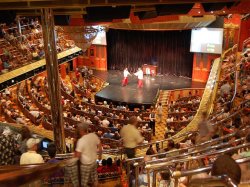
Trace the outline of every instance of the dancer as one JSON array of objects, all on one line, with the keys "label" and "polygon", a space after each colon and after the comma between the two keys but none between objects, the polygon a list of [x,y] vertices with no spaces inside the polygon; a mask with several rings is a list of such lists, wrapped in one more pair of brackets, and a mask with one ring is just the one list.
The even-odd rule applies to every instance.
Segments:
[{"label": "dancer", "polygon": [[138,78],[138,88],[142,88],[143,86],[143,72],[141,68],[138,68],[138,70],[135,74]]},{"label": "dancer", "polygon": [[128,83],[128,75],[131,75],[126,67],[123,72],[124,77],[122,82],[122,86],[126,86]]}]

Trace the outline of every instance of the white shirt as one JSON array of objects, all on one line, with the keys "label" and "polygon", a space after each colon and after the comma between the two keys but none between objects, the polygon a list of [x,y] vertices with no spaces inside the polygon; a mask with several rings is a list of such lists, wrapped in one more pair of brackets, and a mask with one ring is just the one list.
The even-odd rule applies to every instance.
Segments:
[{"label": "white shirt", "polygon": [[76,151],[81,153],[81,157],[80,159],[82,164],[91,164],[95,162],[96,162],[97,156],[97,148],[100,143],[100,140],[97,135],[93,133],[89,133],[89,134],[82,136],[78,141],[76,147]]},{"label": "white shirt", "polygon": [[41,155],[37,153],[34,151],[29,151],[27,152],[22,154],[20,160],[20,165],[29,164],[35,164],[44,163],[44,161]]},{"label": "white shirt", "polygon": [[167,122],[173,122],[173,118],[167,118]]},{"label": "white shirt", "polygon": [[140,70],[135,73],[135,74],[138,78],[139,79],[143,79],[143,72],[144,71]]},{"label": "white shirt", "polygon": [[124,70],[124,72],[123,73],[125,78],[130,74],[128,70]]},{"label": "white shirt", "polygon": [[38,111],[30,111],[30,114],[34,116],[36,118],[38,118],[40,114],[40,112]]},{"label": "white shirt", "polygon": [[158,114],[162,114],[162,109],[163,111],[162,105],[159,105],[157,108],[157,110]]},{"label": "white shirt", "polygon": [[138,129],[135,129],[137,128],[133,125],[129,124],[124,126],[123,127],[121,130],[120,134],[123,140],[124,147],[129,148],[135,148],[138,144],[144,140],[144,139],[141,135],[141,134]]}]

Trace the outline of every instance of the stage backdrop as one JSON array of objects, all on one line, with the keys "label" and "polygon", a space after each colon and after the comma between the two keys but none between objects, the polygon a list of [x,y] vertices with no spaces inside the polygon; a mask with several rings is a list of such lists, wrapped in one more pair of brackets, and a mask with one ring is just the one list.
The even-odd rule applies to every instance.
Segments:
[{"label": "stage backdrop", "polygon": [[135,71],[144,64],[152,64],[158,66],[158,73],[179,75],[183,76],[192,77],[193,53],[189,53],[190,49],[191,32],[190,30],[184,31],[134,31],[120,30],[110,29],[107,33],[107,45],[108,69],[122,70],[126,67],[128,67],[130,71]]}]

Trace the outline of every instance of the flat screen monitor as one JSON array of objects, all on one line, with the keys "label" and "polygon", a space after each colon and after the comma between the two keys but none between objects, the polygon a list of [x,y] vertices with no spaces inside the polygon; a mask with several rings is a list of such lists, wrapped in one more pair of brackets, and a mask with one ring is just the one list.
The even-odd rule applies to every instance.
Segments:
[{"label": "flat screen monitor", "polygon": [[198,29],[193,29],[191,35],[191,39],[190,52],[205,53],[220,54],[222,53],[223,37],[223,29],[221,28],[200,28]]},{"label": "flat screen monitor", "polygon": [[99,30],[96,37],[95,38],[92,42],[92,44],[97,45],[107,45],[106,38],[106,34],[105,30]]}]

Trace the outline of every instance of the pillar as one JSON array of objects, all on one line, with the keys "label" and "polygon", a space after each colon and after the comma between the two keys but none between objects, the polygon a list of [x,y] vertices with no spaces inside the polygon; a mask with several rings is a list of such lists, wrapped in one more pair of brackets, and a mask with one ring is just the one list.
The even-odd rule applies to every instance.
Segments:
[{"label": "pillar", "polygon": [[54,139],[55,143],[58,153],[64,153],[66,150],[64,130],[64,126],[61,101],[61,89],[59,76],[58,65],[56,46],[54,26],[54,21],[53,10],[48,8],[43,8],[45,9],[41,9],[41,13],[42,27],[43,33],[44,45],[46,64],[48,83],[49,94],[51,105],[51,112],[53,129],[54,135]]},{"label": "pillar", "polygon": [[17,29],[20,36],[22,35],[22,33],[20,21],[20,17],[18,16],[16,17],[17,25]]}]

